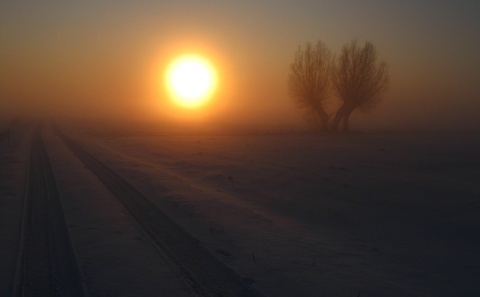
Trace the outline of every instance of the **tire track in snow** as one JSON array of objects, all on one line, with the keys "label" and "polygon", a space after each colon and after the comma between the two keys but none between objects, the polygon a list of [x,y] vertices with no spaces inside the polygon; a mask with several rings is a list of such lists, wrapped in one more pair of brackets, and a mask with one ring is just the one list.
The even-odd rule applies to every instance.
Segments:
[{"label": "tire track in snow", "polygon": [[68,228],[65,219],[62,204],[58,192],[56,182],[42,138],[42,126],[38,125],[33,136],[26,194],[24,205],[20,246],[18,254],[16,275],[13,297],[26,296],[50,296],[81,297],[86,296],[85,288],[76,257]]},{"label": "tire track in snow", "polygon": [[154,204],[123,178],[115,172],[79,146],[70,138],[54,127],[56,135],[61,138],[70,150],[94,173],[119,200],[127,211],[149,236],[173,268],[197,296],[213,296],[264,297],[265,295],[254,287],[252,279],[241,277],[238,273],[215,257],[192,236],[184,230]]}]

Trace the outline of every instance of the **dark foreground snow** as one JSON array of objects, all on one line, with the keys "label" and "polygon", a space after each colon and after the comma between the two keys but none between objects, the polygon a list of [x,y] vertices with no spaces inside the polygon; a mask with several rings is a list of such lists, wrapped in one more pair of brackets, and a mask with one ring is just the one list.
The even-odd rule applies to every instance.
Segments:
[{"label": "dark foreground snow", "polygon": [[[244,276],[254,279],[256,286],[270,296],[410,296],[476,296],[480,290],[480,234],[480,137],[475,134],[360,134],[323,136],[294,134],[271,135],[171,134],[130,135],[76,132],[72,135],[89,150],[132,183],[221,259]],[[88,289],[95,296],[189,296],[190,292],[106,188],[69,152],[61,141],[50,132],[45,134],[45,141],[64,203],[65,213]],[[15,172],[12,176],[1,170],[2,242],[0,260],[9,267],[2,270],[2,276],[8,277],[13,264],[7,255],[14,255],[19,202],[22,196],[21,176],[26,163],[23,153],[29,141],[19,139],[16,151],[1,143],[2,161]]]}]

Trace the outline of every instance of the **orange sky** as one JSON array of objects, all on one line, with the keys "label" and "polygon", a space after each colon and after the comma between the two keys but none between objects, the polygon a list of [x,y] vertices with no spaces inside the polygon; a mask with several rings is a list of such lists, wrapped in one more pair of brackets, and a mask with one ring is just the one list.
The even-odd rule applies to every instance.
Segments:
[{"label": "orange sky", "polygon": [[[377,47],[381,58],[389,64],[391,84],[382,104],[370,115],[356,115],[352,124],[361,127],[383,129],[402,127],[480,127],[478,116],[480,109],[480,60],[477,56],[480,51],[480,22],[474,12],[479,10],[478,4],[423,1],[407,4],[372,2],[305,1],[301,2],[280,1],[272,2],[244,1],[240,3],[182,1],[155,3],[148,1],[83,1],[79,3],[41,2],[28,1],[0,3],[0,105],[2,114],[13,114],[22,106],[34,111],[45,110],[56,113],[84,113],[91,116],[109,114],[140,117],[220,120],[234,122],[302,125],[302,114],[288,98],[286,87],[288,68],[299,45],[320,39],[335,52],[353,38],[372,41]],[[182,111],[168,101],[158,82],[165,66],[173,57],[185,52],[194,52],[205,55],[217,65],[220,78],[219,90],[204,110]]]}]

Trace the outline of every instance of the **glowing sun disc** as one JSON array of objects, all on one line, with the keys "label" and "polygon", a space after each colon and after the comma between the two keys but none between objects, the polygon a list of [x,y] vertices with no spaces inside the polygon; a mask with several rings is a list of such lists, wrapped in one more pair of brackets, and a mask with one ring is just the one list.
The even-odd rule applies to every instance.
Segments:
[{"label": "glowing sun disc", "polygon": [[178,58],[173,61],[168,68],[166,76],[166,83],[170,93],[174,99],[176,103],[185,107],[196,107],[202,105],[210,98],[216,87],[217,81],[217,77],[215,69],[209,61],[202,57],[197,55],[186,55]]}]

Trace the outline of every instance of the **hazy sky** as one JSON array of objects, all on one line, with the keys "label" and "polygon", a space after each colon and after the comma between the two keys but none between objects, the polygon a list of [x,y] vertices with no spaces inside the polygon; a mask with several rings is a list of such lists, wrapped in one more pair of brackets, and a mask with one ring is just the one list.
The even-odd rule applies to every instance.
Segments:
[{"label": "hazy sky", "polygon": [[376,46],[381,58],[389,64],[390,86],[381,105],[369,116],[356,116],[351,124],[389,128],[404,125],[408,127],[435,127],[439,121],[441,127],[480,127],[480,2],[470,1],[260,1],[116,1],[0,1],[0,107],[4,113],[25,102],[32,110],[47,106],[58,111],[81,110],[94,114],[107,110],[117,113],[156,116],[177,113],[163,96],[158,82],[165,64],[176,55],[185,52],[198,52],[210,58],[219,70],[221,87],[204,116],[219,118],[249,117],[252,121],[300,121],[302,114],[288,98],[286,84],[289,65],[298,46],[321,39],[333,51],[338,53],[342,45],[355,38],[372,41]]}]

